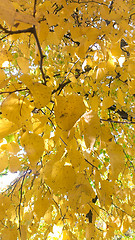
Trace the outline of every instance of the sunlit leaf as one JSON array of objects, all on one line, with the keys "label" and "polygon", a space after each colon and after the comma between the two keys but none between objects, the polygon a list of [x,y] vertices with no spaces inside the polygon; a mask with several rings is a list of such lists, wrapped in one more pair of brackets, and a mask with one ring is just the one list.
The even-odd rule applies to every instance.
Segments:
[{"label": "sunlit leaf", "polygon": [[64,130],[70,130],[76,122],[81,116],[85,111],[85,106],[83,102],[83,100],[81,96],[73,95],[69,95],[65,97],[63,96],[58,96],[56,99],[55,113],[56,121],[59,127]]}]

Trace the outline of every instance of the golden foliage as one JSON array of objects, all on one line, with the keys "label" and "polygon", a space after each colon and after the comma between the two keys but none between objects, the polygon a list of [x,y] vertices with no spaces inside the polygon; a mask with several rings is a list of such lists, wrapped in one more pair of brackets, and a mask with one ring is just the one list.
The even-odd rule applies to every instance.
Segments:
[{"label": "golden foliage", "polygon": [[[115,1],[104,0],[92,1],[58,0],[54,1],[48,0],[0,0],[0,7],[0,100],[1,104],[0,111],[0,175],[4,183],[0,190],[0,239],[30,239],[61,239],[65,240],[72,239],[113,239],[114,235],[118,238],[124,238],[128,233],[130,238],[134,238],[134,200],[135,168],[134,164],[135,148],[134,132],[135,128],[135,56],[134,32],[135,16],[134,1],[123,0]],[[5,178],[9,180],[9,173],[16,173],[17,177],[7,186]]]}]

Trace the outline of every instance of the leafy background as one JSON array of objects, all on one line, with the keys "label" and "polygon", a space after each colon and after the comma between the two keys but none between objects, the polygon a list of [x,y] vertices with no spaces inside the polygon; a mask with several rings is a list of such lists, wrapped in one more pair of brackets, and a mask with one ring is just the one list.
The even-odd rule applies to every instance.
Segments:
[{"label": "leafy background", "polygon": [[135,136],[134,132],[135,120],[135,36],[134,32],[135,20],[135,0],[103,1],[70,1],[58,0],[54,1],[32,0],[1,0],[0,5],[0,99],[1,103],[0,116],[0,169],[1,175],[18,172],[18,176],[0,194],[0,233],[1,239],[66,239],[130,239],[135,237],[133,230],[135,221],[134,217],[135,171],[134,165],[135,147]]}]

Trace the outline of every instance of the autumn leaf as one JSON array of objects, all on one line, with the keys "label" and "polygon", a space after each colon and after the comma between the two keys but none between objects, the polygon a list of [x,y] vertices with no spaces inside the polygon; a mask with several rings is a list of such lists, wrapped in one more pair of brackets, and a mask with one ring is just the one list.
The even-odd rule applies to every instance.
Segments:
[{"label": "autumn leaf", "polygon": [[19,97],[14,93],[10,95],[3,101],[2,106],[2,112],[5,117],[10,121],[16,124],[18,127],[21,126],[29,120],[27,119],[30,119],[31,108],[28,101],[27,100],[22,98],[20,100]]},{"label": "autumn leaf", "polygon": [[26,152],[29,159],[30,163],[32,167],[36,165],[36,164],[39,160],[43,153],[44,149],[44,142],[42,137],[34,133],[30,133],[26,132],[22,135],[21,141],[22,145],[24,148]]},{"label": "autumn leaf", "polygon": [[84,112],[85,110],[85,104],[84,106],[83,100],[81,96],[73,95],[69,95],[65,97],[63,96],[59,96],[56,98],[55,113],[56,121],[58,125],[61,129],[66,130],[66,131],[71,129],[76,122],[81,116]]},{"label": "autumn leaf", "polygon": [[96,138],[97,137],[98,137],[100,129],[100,124],[99,117],[98,117],[96,112],[92,111],[88,111],[90,112],[87,112],[83,115],[81,120],[79,124],[80,124],[80,128],[82,133],[84,136],[85,143],[87,147],[87,148],[91,148],[92,149],[94,145]]}]

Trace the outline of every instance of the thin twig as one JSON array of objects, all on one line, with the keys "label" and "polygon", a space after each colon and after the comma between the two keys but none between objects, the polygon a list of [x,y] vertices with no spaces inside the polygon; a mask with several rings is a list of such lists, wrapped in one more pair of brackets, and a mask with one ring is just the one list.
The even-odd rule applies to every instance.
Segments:
[{"label": "thin twig", "polygon": [[52,93],[53,94],[60,90],[61,92],[62,90],[67,84],[71,83],[71,81],[69,80],[65,81],[67,82],[63,82],[59,84],[58,88],[53,90]]},{"label": "thin twig", "polygon": [[44,81],[45,86],[47,82],[46,79],[45,74],[43,70],[43,57],[44,59],[45,55],[43,55],[41,46],[38,38],[35,26],[33,26],[33,34],[35,38],[39,52],[40,56],[39,68],[41,72],[43,80],[44,80]]},{"label": "thin twig", "polygon": [[3,94],[9,94],[7,93],[11,94],[15,92],[17,92],[29,90],[30,89],[26,88],[24,89],[19,89],[12,91],[7,91],[3,92],[5,91],[1,92],[0,91],[0,95]]},{"label": "thin twig", "polygon": [[53,90],[52,93],[53,94],[57,92],[58,90],[60,95],[60,93],[65,86],[70,83],[72,82],[69,80],[68,79],[65,83],[65,81],[70,73],[71,73],[72,70],[76,64],[80,59],[79,57],[74,63],[67,74],[65,76],[63,81],[59,84],[58,88]]},{"label": "thin twig", "polygon": [[23,191],[22,191],[25,177],[27,175],[24,175],[22,181],[20,189],[20,201],[18,207],[18,212],[19,224],[19,228],[20,238],[21,236],[21,209],[22,197]]},{"label": "thin twig", "polygon": [[35,0],[34,3],[33,16],[34,18],[36,13],[36,8],[37,0]]},{"label": "thin twig", "polygon": [[109,6],[107,4],[96,1],[88,1],[90,0],[86,1],[76,1],[74,0],[71,2],[76,3],[82,4],[85,3],[83,4],[91,3],[95,3],[101,5],[103,5],[107,7]]},{"label": "thin twig", "polygon": [[135,124],[135,122],[129,121],[124,122],[120,121],[116,121],[109,119],[100,119],[100,121],[105,121],[113,123],[127,124]]},{"label": "thin twig", "polygon": [[118,209],[131,217],[134,217],[128,213],[124,210],[119,207],[113,203],[111,204],[117,209]]},{"label": "thin twig", "polygon": [[98,171],[98,168],[91,163],[86,159],[84,160],[93,167],[97,169]]}]

